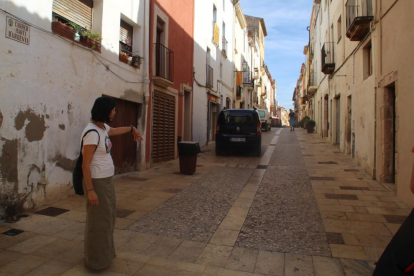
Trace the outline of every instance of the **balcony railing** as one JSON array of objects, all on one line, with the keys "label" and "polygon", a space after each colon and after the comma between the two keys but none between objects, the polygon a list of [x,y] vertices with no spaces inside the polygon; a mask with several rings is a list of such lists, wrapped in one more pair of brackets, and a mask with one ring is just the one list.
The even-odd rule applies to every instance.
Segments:
[{"label": "balcony railing", "polygon": [[373,19],[372,0],[348,0],[346,4],[347,18],[346,17],[347,31],[346,36],[352,41],[361,41],[364,37],[370,30],[370,23]]},{"label": "balcony railing", "polygon": [[322,72],[326,74],[331,74],[333,73],[335,69],[334,50],[334,43],[332,42],[326,42],[323,46],[321,51],[322,63]]},{"label": "balcony railing", "polygon": [[251,72],[249,71],[245,71],[247,72],[243,72],[243,85],[251,85],[249,86],[253,85],[253,81],[251,76]]},{"label": "balcony railing", "polygon": [[213,86],[213,68],[208,65],[206,65],[206,86],[210,88],[214,87]]},{"label": "balcony railing", "polygon": [[156,69],[156,77],[161,77],[168,80],[172,82],[174,82],[174,53],[169,49],[160,43],[155,43],[154,46],[155,53]]},{"label": "balcony railing", "polygon": [[227,55],[227,47],[228,43],[225,37],[223,35],[222,40],[222,50],[223,54]]}]

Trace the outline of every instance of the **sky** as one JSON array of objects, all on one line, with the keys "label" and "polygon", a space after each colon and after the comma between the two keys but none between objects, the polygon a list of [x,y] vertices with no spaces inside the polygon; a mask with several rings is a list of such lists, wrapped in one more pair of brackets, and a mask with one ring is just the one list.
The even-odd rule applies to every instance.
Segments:
[{"label": "sky", "polygon": [[272,76],[276,80],[277,88],[277,94],[276,99],[282,107],[289,109],[293,107],[292,98],[295,87],[300,74],[301,65],[307,60],[303,52],[304,46],[308,44],[309,34],[306,28],[309,26],[313,0],[241,0],[240,3],[244,14],[252,16],[264,18],[267,32],[267,37],[265,37],[265,62]]}]

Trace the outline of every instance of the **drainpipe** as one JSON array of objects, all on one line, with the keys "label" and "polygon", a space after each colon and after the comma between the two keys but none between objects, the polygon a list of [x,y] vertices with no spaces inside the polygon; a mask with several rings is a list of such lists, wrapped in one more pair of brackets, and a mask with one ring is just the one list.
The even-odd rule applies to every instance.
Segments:
[{"label": "drainpipe", "polygon": [[[144,81],[143,85],[144,91],[144,107],[143,114],[148,116],[143,117],[143,130],[145,134],[149,131],[151,131],[151,129],[148,125],[146,120],[149,115],[149,104],[150,94],[149,63],[150,62],[149,55],[149,47],[147,47],[147,42],[149,45],[149,29],[147,32],[147,18],[149,18],[149,0],[144,0],[144,21],[143,25],[144,35],[144,41],[143,45],[144,60],[148,61],[143,63],[144,67]],[[141,143],[141,150],[142,148],[141,158],[143,155],[144,164],[146,167],[146,148],[145,143]],[[152,124],[152,115],[151,117],[151,126]],[[151,151],[152,149],[152,143],[151,145]]]}]

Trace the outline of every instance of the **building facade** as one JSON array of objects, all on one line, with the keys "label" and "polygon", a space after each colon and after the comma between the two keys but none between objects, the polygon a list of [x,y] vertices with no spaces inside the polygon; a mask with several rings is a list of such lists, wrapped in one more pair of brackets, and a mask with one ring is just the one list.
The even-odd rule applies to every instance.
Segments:
[{"label": "building facade", "polygon": [[310,25],[310,41],[307,54],[308,72],[308,89],[309,105],[311,116],[317,123],[317,133],[333,144],[337,144],[340,150],[349,155],[375,179],[384,183],[390,183],[399,197],[411,207],[413,197],[409,192],[410,171],[414,160],[410,151],[414,129],[411,125],[412,111],[407,105],[414,100],[414,94],[409,91],[413,83],[411,66],[414,56],[410,48],[414,40],[414,34],[405,27],[411,25],[410,12],[414,7],[414,3],[410,1],[353,0],[347,2],[315,0]]},{"label": "building facade", "polygon": [[149,18],[149,53],[150,103],[147,110],[147,123],[149,127],[146,137],[146,165],[149,169],[154,163],[172,160],[178,157],[177,143],[179,139],[187,141],[192,141],[193,109],[193,59],[194,7],[194,0],[171,1],[165,0],[151,0],[151,14]]},{"label": "building facade", "polygon": [[[0,102],[0,129],[1,133],[0,148],[0,180],[2,201],[20,208],[32,208],[67,196],[73,193],[72,184],[72,171],[79,153],[81,132],[90,120],[90,111],[96,98],[102,96],[112,97],[117,103],[117,119],[110,125],[115,127],[122,124],[135,125],[141,133],[145,134],[148,128],[145,112],[149,92],[146,85],[148,78],[148,38],[146,18],[149,14],[149,2],[128,0],[125,5],[118,5],[116,1],[109,1],[63,0],[30,1],[8,0],[0,2],[0,30],[7,35],[0,37],[0,49],[3,65],[0,70],[2,98]],[[128,142],[113,138],[113,151],[118,153],[113,156],[116,174],[145,168],[145,146],[135,144],[131,136]]]},{"label": "building facade", "polygon": [[194,35],[194,90],[193,105],[195,111],[193,117],[196,124],[193,125],[193,140],[198,142],[202,145],[206,145],[209,141],[214,141],[217,117],[220,111],[224,108],[231,108],[233,101],[234,81],[235,75],[234,54],[234,25],[235,9],[234,5],[236,2],[227,0],[219,1],[207,0],[209,1],[195,1],[195,8]]}]

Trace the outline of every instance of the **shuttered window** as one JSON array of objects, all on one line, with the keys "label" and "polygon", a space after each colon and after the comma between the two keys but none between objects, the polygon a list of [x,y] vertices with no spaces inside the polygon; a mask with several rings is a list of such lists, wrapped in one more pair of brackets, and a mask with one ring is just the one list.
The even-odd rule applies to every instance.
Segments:
[{"label": "shuttered window", "polygon": [[132,39],[133,27],[127,23],[125,21],[121,20],[120,27],[120,36],[119,40],[127,45],[132,47]]},{"label": "shuttered window", "polygon": [[90,30],[92,26],[92,16],[93,0],[53,0],[53,8],[52,10],[54,14],[68,21],[75,23],[81,27],[85,28]]},{"label": "shuttered window", "polygon": [[174,97],[161,92],[155,91],[154,95],[153,128],[153,148],[152,157],[154,163],[159,162],[166,161],[174,159],[175,143],[175,99]]}]

